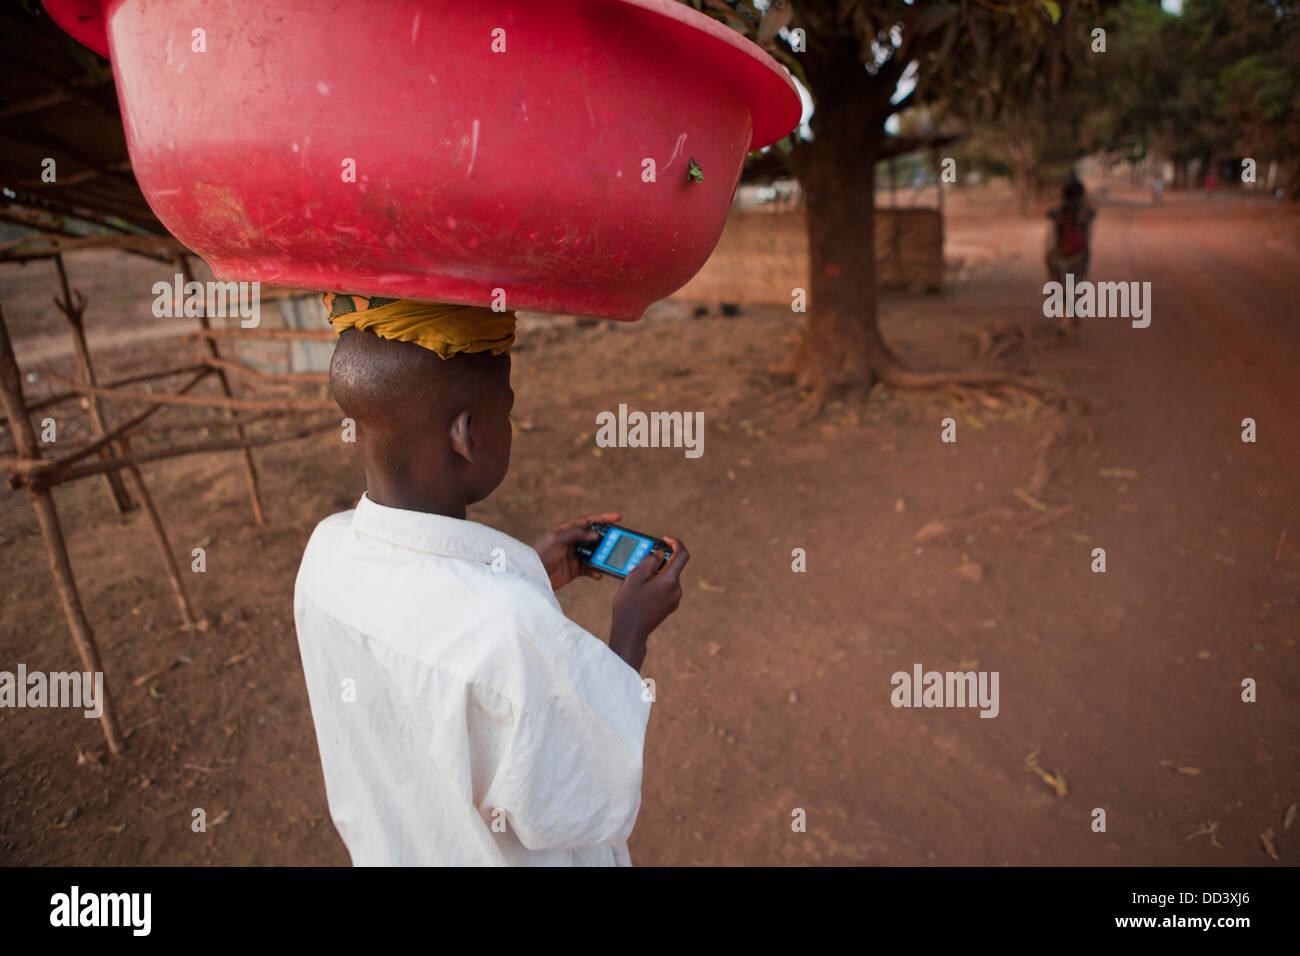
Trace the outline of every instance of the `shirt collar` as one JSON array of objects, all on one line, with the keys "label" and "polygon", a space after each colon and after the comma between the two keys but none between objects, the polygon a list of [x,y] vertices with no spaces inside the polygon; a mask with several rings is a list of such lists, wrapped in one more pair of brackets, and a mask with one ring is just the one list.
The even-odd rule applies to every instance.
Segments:
[{"label": "shirt collar", "polygon": [[353,513],[350,526],[358,534],[409,550],[491,566],[494,560],[494,551],[499,548],[504,556],[503,573],[516,573],[537,585],[549,596],[553,593],[548,576],[536,550],[504,533],[477,522],[435,514],[394,508],[378,504],[363,494]]}]

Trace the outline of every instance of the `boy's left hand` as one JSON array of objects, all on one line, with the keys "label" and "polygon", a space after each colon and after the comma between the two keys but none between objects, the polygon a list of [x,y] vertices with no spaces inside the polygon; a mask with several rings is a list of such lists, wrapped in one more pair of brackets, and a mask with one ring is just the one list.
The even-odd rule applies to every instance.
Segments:
[{"label": "boy's left hand", "polygon": [[586,576],[598,579],[602,576],[599,571],[581,562],[576,554],[575,545],[580,542],[595,542],[600,534],[587,528],[592,523],[615,523],[621,519],[621,512],[606,512],[575,518],[560,525],[544,534],[534,545],[550,580],[553,590],[557,590],[577,577]]}]

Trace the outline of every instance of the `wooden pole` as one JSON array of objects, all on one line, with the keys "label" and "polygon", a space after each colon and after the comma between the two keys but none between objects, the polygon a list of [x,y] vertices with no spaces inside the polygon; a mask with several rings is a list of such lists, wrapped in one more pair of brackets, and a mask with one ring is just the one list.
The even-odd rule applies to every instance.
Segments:
[{"label": "wooden pole", "polygon": [[[220,425],[220,421],[215,421],[210,417],[196,417],[170,421],[151,426],[139,436],[154,442],[170,434],[181,433],[185,434],[212,429],[214,425]],[[256,423],[283,419],[295,413],[284,410],[272,410],[244,416],[241,420],[246,427]]]},{"label": "wooden pole", "polygon": [[[265,519],[260,495],[259,476],[249,447],[243,447],[240,452],[243,458],[255,523],[262,526]],[[187,284],[193,279],[185,252],[178,252],[176,256],[177,266],[181,273],[183,283]],[[216,372],[225,397],[233,399],[233,392],[224,369],[218,368]],[[211,337],[205,340],[210,357],[219,360],[221,356],[215,342]],[[205,308],[200,311],[199,321],[205,331],[212,329]],[[239,439],[245,439],[245,429],[236,416],[235,425],[236,433]],[[232,411],[231,416],[237,415]]]},{"label": "wooden pole", "polygon": [[269,340],[291,340],[329,342],[337,341],[339,335],[331,330],[274,328],[268,329],[217,328],[180,333],[175,337],[187,340],[229,338],[237,337],[248,340],[256,339]]},{"label": "wooden pole", "polygon": [[[152,531],[161,552],[165,568],[179,608],[183,627],[190,630],[196,626],[196,620],[180,575],[165,527],[138,466],[130,463],[124,469],[149,519]],[[86,302],[84,296],[78,294],[74,303],[61,255],[55,257],[65,301],[56,303],[71,326],[79,367],[87,385],[94,386],[94,375],[90,353],[85,339],[83,317]],[[129,455],[131,451],[129,440],[123,435],[111,441],[98,453],[101,460],[111,458],[110,448],[121,455]],[[91,415],[97,437],[104,437],[106,430],[100,409],[98,396],[90,394]],[[104,472],[125,495],[126,491],[117,472]]]},{"label": "wooden pole", "polygon": [[[73,463],[91,454],[97,453],[99,449],[107,446],[119,438],[126,435],[145,422],[164,406],[155,403],[135,417],[114,428],[89,445],[69,453],[59,456],[54,460],[55,464],[62,465]],[[199,372],[176,393],[184,394],[210,374],[208,370],[204,369]]]},{"label": "wooden pole", "polygon": [[224,369],[249,376],[267,382],[283,384],[328,384],[330,375],[326,372],[301,372],[273,373],[264,371],[242,363],[209,357],[204,360],[204,364],[212,368]]},{"label": "wooden pole", "polygon": [[[196,618],[189,600],[161,517],[146,486],[141,471],[136,463],[125,465],[124,469],[131,479],[150,521],[153,532],[163,558],[164,564],[180,613],[184,629],[207,630],[207,620],[200,621]],[[122,455],[129,456],[132,450],[129,439],[124,436],[114,442],[115,447]]]},{"label": "wooden pole", "polygon": [[[29,491],[39,522],[51,569],[71,634],[80,656],[84,670],[93,674],[103,674],[103,668],[95,640],[79,596],[51,492],[47,487],[31,486]],[[24,406],[20,375],[3,315],[0,308],[0,400],[11,422],[20,456],[27,458],[40,458],[40,449]],[[123,753],[125,746],[110,693],[108,677],[104,675],[100,722],[109,750],[114,754]]]},{"label": "wooden pole", "polygon": [[[55,304],[70,326],[73,335],[76,357],[81,375],[88,385],[95,385],[95,379],[88,349],[85,342],[83,321],[85,298],[78,292],[75,299],[69,285],[62,256],[55,254],[54,259],[63,295],[63,300],[55,298]],[[104,472],[104,478],[118,516],[133,510],[134,506],[120,475],[115,472]],[[99,397],[91,394],[88,398],[92,431],[96,438],[102,437],[107,430]],[[110,457],[110,449],[104,448],[98,454],[101,459]]]},{"label": "wooden pole", "polygon": [[[138,383],[179,374],[190,373],[202,370],[207,366],[197,365],[190,365],[181,367],[152,372],[104,382],[104,387],[114,388],[122,385]],[[26,407],[28,411],[33,413],[41,409],[69,400],[81,397],[81,392],[68,391],[48,396],[38,400],[28,402]],[[0,414],[0,425],[7,421],[7,417]]]},{"label": "wooden pole", "polygon": [[268,445],[297,439],[340,427],[337,419],[301,427],[290,432],[264,436],[222,439],[211,439],[112,458],[107,460],[53,467],[47,471],[42,470],[28,477],[20,473],[11,482],[47,485],[58,484],[132,464],[136,464],[199,453],[225,451]]},{"label": "wooden pole", "polygon": [[[64,385],[71,390],[86,394],[93,394],[116,400],[130,401],[154,404],[173,404],[230,409],[237,409],[257,411],[267,410],[312,411],[338,409],[336,403],[328,399],[277,398],[259,399],[226,398],[217,396],[196,396],[162,392],[156,393],[79,384],[54,373],[47,373],[48,378]],[[215,421],[213,425],[230,424]]]}]

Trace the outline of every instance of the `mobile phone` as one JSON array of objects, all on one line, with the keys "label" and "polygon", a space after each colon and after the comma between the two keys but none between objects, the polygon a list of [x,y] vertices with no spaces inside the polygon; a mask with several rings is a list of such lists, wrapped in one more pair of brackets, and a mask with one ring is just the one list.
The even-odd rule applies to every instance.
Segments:
[{"label": "mobile phone", "polygon": [[579,542],[574,549],[581,560],[600,571],[625,579],[649,552],[655,552],[661,555],[660,568],[674,551],[665,541],[617,525],[606,523],[593,523],[589,528],[600,532],[602,537],[594,542]]}]

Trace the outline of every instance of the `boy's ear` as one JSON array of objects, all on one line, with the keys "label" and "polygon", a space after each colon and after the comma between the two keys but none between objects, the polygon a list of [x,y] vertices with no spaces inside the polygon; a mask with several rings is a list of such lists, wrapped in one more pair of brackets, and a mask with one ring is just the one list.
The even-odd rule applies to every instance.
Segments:
[{"label": "boy's ear", "polygon": [[471,420],[472,416],[470,410],[464,410],[457,415],[450,426],[450,435],[451,445],[455,453],[467,461],[472,463],[474,459],[474,453],[471,435]]}]

